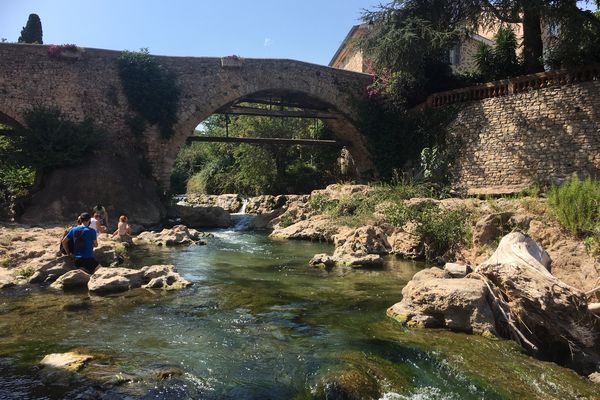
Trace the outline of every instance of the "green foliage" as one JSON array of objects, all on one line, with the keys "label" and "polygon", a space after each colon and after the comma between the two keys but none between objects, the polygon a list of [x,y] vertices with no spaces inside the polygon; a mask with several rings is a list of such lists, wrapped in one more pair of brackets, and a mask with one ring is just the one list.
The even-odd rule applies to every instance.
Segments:
[{"label": "green foliage", "polygon": [[462,142],[459,137],[446,134],[442,143],[437,144],[430,148],[424,148],[421,152],[421,165],[424,179],[431,182],[439,183],[445,185],[449,185],[451,180],[454,165],[455,161],[458,156]]},{"label": "green foliage", "polygon": [[18,39],[18,43],[32,43],[43,44],[42,36],[43,36],[41,20],[37,14],[30,14],[27,21],[26,25],[22,28],[21,33]]},{"label": "green foliage", "polygon": [[425,257],[430,260],[443,255],[449,252],[454,252],[462,245],[468,243],[470,235],[470,228],[468,223],[468,213],[464,210],[450,210],[442,208],[430,203],[425,203],[409,207],[402,203],[398,203],[388,206],[384,212],[386,221],[395,226],[403,226],[410,221],[416,225],[415,232],[425,243]]},{"label": "green foliage", "polygon": [[590,255],[594,257],[599,257],[600,255],[600,233],[595,236],[592,236],[585,238],[583,242],[587,253]]},{"label": "green foliage", "polygon": [[2,256],[4,257],[0,257],[0,267],[5,268],[13,268],[17,264],[16,260],[9,256]]},{"label": "green foliage", "polygon": [[600,62],[600,13],[582,12],[567,9],[561,13],[557,13],[554,23],[558,27],[559,33],[557,37],[552,37],[548,40],[549,45],[545,53],[545,63],[554,69],[565,68],[580,65],[592,64]]},{"label": "green foliage", "polygon": [[17,276],[20,276],[27,279],[28,278],[32,276],[36,271],[33,267],[26,267],[16,270],[14,274]]},{"label": "green foliage", "polygon": [[[176,191],[182,191],[187,181],[187,192],[194,193],[216,194],[223,193],[238,193],[250,195],[290,193],[305,193],[337,180],[336,160],[338,155],[329,148],[314,148],[293,146],[233,144],[217,143],[194,143],[183,148],[178,155],[171,178],[172,188]],[[313,138],[330,138],[331,134],[322,123],[311,119],[294,118],[290,119],[239,116],[229,118],[229,136],[250,137]],[[225,136],[225,116],[215,115],[204,121],[204,131],[198,134],[217,136]]]},{"label": "green foliage", "polygon": [[[458,107],[449,107],[408,112],[394,111],[375,99],[361,103],[359,115],[359,128],[366,138],[370,152],[376,155],[373,160],[382,179],[387,181],[393,178],[395,171],[402,171],[413,177],[418,177],[421,173],[421,154],[423,149],[436,147],[445,148],[451,145],[452,140],[449,136],[447,129],[458,112]],[[454,152],[449,150],[446,154],[449,165]],[[448,174],[437,171],[436,176],[447,176]]]},{"label": "green foliage", "polygon": [[480,43],[477,53],[475,55],[475,60],[481,75],[481,79],[485,81],[511,78],[523,72],[516,51],[518,45],[516,36],[513,30],[508,26],[501,26],[495,36],[495,46],[492,47],[484,43]]},{"label": "green foliage", "polygon": [[36,106],[23,114],[27,127],[17,129],[17,142],[15,146],[23,164],[41,170],[64,166],[74,165],[82,161],[95,147],[101,140],[103,135],[96,127],[92,119],[88,117],[79,123],[70,121],[59,109]]},{"label": "green foliage", "polygon": [[573,234],[584,235],[588,235],[600,229],[600,182],[589,178],[581,181],[577,178],[571,178],[560,186],[553,186],[548,193],[548,200],[553,212],[561,224]]},{"label": "green foliage", "polygon": [[177,111],[179,104],[180,92],[174,74],[168,72],[149,54],[148,49],[142,49],[138,52],[124,51],[121,55],[118,62],[119,74],[124,91],[131,109],[141,116],[152,125],[158,125],[163,136],[169,138],[173,133],[173,127],[177,120]]}]

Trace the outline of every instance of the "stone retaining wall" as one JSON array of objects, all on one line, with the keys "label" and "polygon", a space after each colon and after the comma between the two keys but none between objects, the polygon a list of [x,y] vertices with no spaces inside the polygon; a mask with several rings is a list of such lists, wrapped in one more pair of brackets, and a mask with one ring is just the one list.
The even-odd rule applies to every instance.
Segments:
[{"label": "stone retaining wall", "polygon": [[542,89],[504,97],[493,98],[467,103],[461,110],[449,130],[463,141],[456,165],[454,185],[473,194],[498,193],[515,191],[537,183],[550,182],[574,174],[600,176],[600,80]]}]

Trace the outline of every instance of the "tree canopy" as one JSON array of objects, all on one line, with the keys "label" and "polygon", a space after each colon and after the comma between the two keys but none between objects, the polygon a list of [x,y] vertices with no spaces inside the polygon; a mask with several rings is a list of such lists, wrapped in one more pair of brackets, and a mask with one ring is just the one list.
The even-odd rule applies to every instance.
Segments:
[{"label": "tree canopy", "polygon": [[600,31],[600,22],[592,12],[581,10],[574,0],[394,0],[373,10],[366,10],[362,18],[373,26],[372,32],[361,41],[360,45],[370,59],[374,61],[375,71],[381,74],[384,70],[388,74],[400,71],[417,78],[438,61],[444,61],[448,51],[460,38],[481,28],[491,28],[495,30],[504,24],[518,23],[522,25],[522,57],[523,73],[543,72],[545,51],[542,36],[542,26],[556,25],[560,32],[552,47],[573,48],[573,41],[598,41],[595,31]]},{"label": "tree canopy", "polygon": [[18,39],[18,43],[32,43],[43,44],[42,36],[43,36],[41,20],[37,14],[30,14],[27,21],[26,25],[22,28],[20,36]]}]

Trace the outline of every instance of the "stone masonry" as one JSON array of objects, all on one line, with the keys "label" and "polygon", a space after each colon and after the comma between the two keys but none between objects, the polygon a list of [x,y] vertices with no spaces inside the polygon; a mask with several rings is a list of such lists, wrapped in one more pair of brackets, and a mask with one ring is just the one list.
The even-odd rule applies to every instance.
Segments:
[{"label": "stone masonry", "polygon": [[462,108],[449,130],[463,141],[456,165],[454,185],[473,194],[498,193],[517,191],[533,184],[554,182],[574,174],[581,176],[600,176],[600,80],[543,89],[502,97],[492,98],[471,102]]},{"label": "stone masonry", "polygon": [[[375,173],[364,139],[355,126],[355,105],[372,78],[368,75],[290,60],[266,59],[245,59],[236,67],[223,66],[220,58],[173,57],[157,56],[158,62],[176,76],[182,94],[174,136],[163,140],[156,127],[149,127],[139,138],[132,134],[126,120],[134,115],[129,109],[118,74],[119,51],[84,49],[73,57],[49,58],[48,46],[0,43],[0,122],[23,125],[22,114],[36,104],[58,107],[73,120],[80,120],[89,115],[107,134],[102,145],[90,155],[86,165],[52,171],[46,175],[40,191],[34,195],[23,219],[34,221],[42,214],[51,219],[64,221],[99,202],[117,213],[128,213],[131,219],[148,223],[159,220],[164,213],[160,200],[160,192],[168,190],[172,166],[178,152],[198,124],[219,109],[243,97],[263,92],[300,95],[325,105],[342,117],[330,126],[337,138],[345,143],[353,157],[359,176],[368,177]],[[143,164],[151,166],[151,177],[141,174]]]}]

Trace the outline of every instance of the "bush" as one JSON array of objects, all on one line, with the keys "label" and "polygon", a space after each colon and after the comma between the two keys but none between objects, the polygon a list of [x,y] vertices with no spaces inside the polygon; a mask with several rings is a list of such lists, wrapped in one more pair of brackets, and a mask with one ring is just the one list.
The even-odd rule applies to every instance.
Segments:
[{"label": "bush", "polygon": [[80,123],[70,121],[58,108],[37,106],[23,114],[27,128],[16,129],[17,139],[15,146],[21,158],[21,163],[41,170],[64,166],[74,165],[82,161],[94,148],[100,141],[103,135],[96,127],[92,119],[87,117]]},{"label": "bush", "polygon": [[175,76],[167,71],[149,54],[148,49],[142,49],[138,52],[124,51],[121,55],[118,62],[119,76],[130,107],[152,125],[158,125],[163,136],[169,138],[173,133],[173,127],[177,120],[177,111],[179,104],[180,93]]},{"label": "bush", "polygon": [[555,215],[560,223],[572,233],[576,235],[588,235],[594,232],[598,227],[600,223],[600,182],[588,178],[582,181],[577,178],[571,178],[559,187],[553,186],[548,193],[549,203]]},{"label": "bush", "polygon": [[410,207],[407,206],[402,203],[397,203],[389,206],[384,212],[386,221],[395,226],[402,227],[408,222],[412,222],[416,225],[415,232],[425,244],[425,256],[429,260],[457,250],[459,246],[469,242],[470,230],[468,223],[468,216],[465,210],[448,210],[433,204],[426,203]]}]

